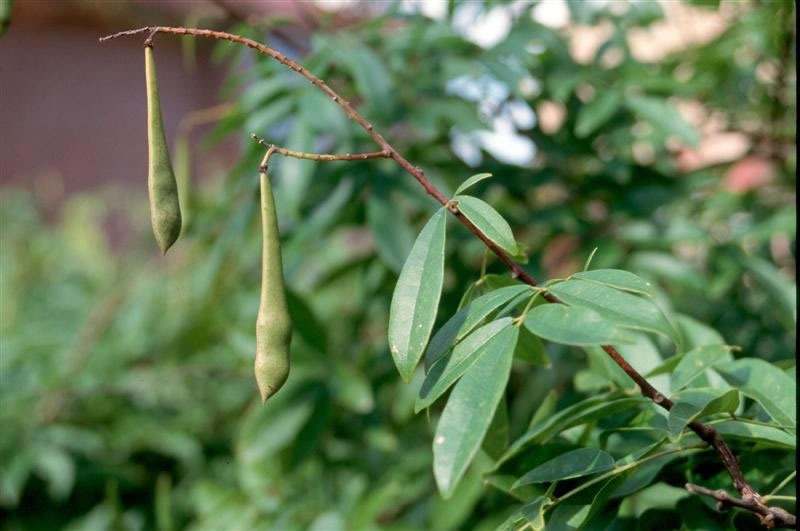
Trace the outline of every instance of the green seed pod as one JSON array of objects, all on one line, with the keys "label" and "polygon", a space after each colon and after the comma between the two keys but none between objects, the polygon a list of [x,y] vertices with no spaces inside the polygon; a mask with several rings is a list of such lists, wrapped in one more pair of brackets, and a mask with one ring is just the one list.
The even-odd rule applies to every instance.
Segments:
[{"label": "green seed pod", "polygon": [[261,295],[256,327],[256,345],[255,374],[257,383],[263,402],[278,391],[287,379],[289,371],[289,352],[292,328],[284,285],[278,227],[273,194],[268,176],[263,170],[260,174],[263,256],[262,261],[262,278]]},{"label": "green seed pod", "polygon": [[145,45],[145,56],[148,118],[148,145],[149,153],[148,176],[148,188],[151,212],[151,220],[155,237],[162,253],[166,253],[169,248],[177,239],[181,231],[181,216],[177,184],[170,160],[160,107],[157,79],[152,47]]}]

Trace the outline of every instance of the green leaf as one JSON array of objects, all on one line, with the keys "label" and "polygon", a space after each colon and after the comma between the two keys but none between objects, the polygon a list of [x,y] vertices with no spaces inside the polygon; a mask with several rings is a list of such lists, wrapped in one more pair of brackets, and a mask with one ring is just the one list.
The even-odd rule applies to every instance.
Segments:
[{"label": "green leaf", "polygon": [[676,322],[684,341],[684,348],[690,350],[700,346],[711,345],[724,344],[725,342],[721,334],[714,329],[703,323],[691,317],[680,314],[675,314]]},{"label": "green leaf", "polygon": [[481,181],[492,177],[492,173],[481,173],[472,176],[463,182],[456,190],[454,195],[460,194],[469,188]]},{"label": "green leaf", "polygon": [[567,429],[609,416],[620,411],[639,407],[651,403],[648,399],[641,397],[624,398],[613,400],[609,400],[608,396],[600,395],[585,400],[559,411],[531,429],[514,441],[507,452],[496,462],[496,467],[516,455],[529,445],[536,443],[541,444],[546,442]]},{"label": "green leaf", "polygon": [[304,339],[310,346],[321,352],[327,352],[327,330],[318,317],[302,297],[298,296],[293,290],[287,289],[286,291],[287,303],[294,329],[298,335]]},{"label": "green leaf", "polygon": [[[276,186],[276,195],[280,200],[281,208],[278,212],[295,220],[299,215],[303,201],[306,197],[307,192],[315,167],[314,161],[298,159],[291,157],[283,157],[278,165],[278,178]],[[295,122],[292,131],[287,140],[286,148],[301,151],[312,151],[314,147],[314,141],[315,137],[312,125],[308,120],[301,115]]]},{"label": "green leaf", "polygon": [[3,469],[0,473],[0,501],[4,507],[15,507],[19,502],[22,493],[31,473],[33,466],[33,456],[35,449],[28,447],[22,448],[9,459],[5,461]]},{"label": "green leaf", "polygon": [[416,413],[428,407],[436,400],[460,377],[488,353],[492,356],[496,356],[510,349],[513,357],[513,350],[517,340],[518,328],[512,326],[512,317],[507,317],[489,323],[478,329],[455,347],[452,352],[437,362],[431,369],[424,380],[414,407]]},{"label": "green leaf", "polygon": [[524,321],[524,326],[534,334],[546,340],[562,344],[582,346],[589,345],[603,345],[618,342],[630,342],[631,338],[625,336],[625,331],[620,329],[615,322],[606,319],[600,314],[592,309],[578,306],[568,306],[561,304],[548,304],[534,308],[529,312]]},{"label": "green leaf", "polygon": [[334,361],[332,371],[332,376],[331,388],[334,400],[344,408],[357,413],[365,414],[371,411],[374,406],[374,398],[372,389],[369,381],[357,368],[349,364]]},{"label": "green leaf", "polygon": [[533,501],[525,505],[521,508],[521,512],[530,525],[531,529],[536,531],[543,530],[545,527],[544,513],[545,507],[550,500],[544,496],[540,496]]},{"label": "green leaf", "polygon": [[637,252],[631,256],[629,261],[630,267],[644,274],[654,277],[663,279],[667,284],[681,286],[690,291],[703,291],[707,284],[703,276],[689,262],[664,252]]},{"label": "green leaf", "polygon": [[76,468],[75,463],[69,453],[56,446],[43,446],[36,451],[35,455],[33,465],[39,476],[47,482],[47,491],[50,497],[61,500],[67,497],[72,491],[76,476]]},{"label": "green leaf", "polygon": [[[617,352],[625,359],[640,373],[646,373],[662,364],[663,359],[651,336],[640,332],[633,332],[634,342],[616,345]],[[605,356],[604,360],[609,377],[613,378],[620,388],[636,391],[637,389],[634,383],[621,367],[614,362],[604,351]],[[650,383],[658,389],[668,389],[670,379],[666,376],[651,378]]]},{"label": "green leaf", "polygon": [[524,502],[533,498],[540,493],[540,489],[534,486],[527,486],[512,490],[512,484],[516,481],[516,477],[508,474],[484,474],[483,479],[484,483],[510,496],[519,501]]},{"label": "green leaf", "polygon": [[796,398],[796,382],[777,367],[763,360],[754,358],[744,358],[727,364],[719,365],[715,368],[731,386],[738,388],[745,395],[756,400],[773,419],[783,425],[796,426],[797,403]]},{"label": "green leaf", "polygon": [[589,308],[598,312],[605,318],[615,322],[620,326],[660,333],[669,338],[680,348],[681,342],[680,335],[672,326],[658,306],[651,301],[601,284],[584,280],[568,280],[548,288],[552,293],[567,304],[574,306]]},{"label": "green leaf", "polygon": [[487,274],[482,277],[480,284],[487,289],[495,290],[503,287],[523,285],[517,280],[516,280],[507,274],[503,275],[497,274]]},{"label": "green leaf", "polygon": [[494,290],[471,301],[449,319],[433,336],[425,353],[425,366],[427,370],[447,352],[451,347],[459,342],[487,317],[505,303],[530,291],[530,287],[523,285],[515,285]]},{"label": "green leaf", "polygon": [[508,347],[489,356],[482,356],[461,379],[456,385],[450,395],[438,423],[433,442],[433,464],[434,476],[439,490],[443,497],[447,498],[451,495],[479,448],[499,402],[503,396],[510,373],[517,327],[509,327],[514,340]]},{"label": "green leaf", "polygon": [[583,138],[588,136],[612,117],[616,112],[620,105],[621,101],[620,93],[614,90],[605,90],[590,102],[580,108],[576,119],[575,134],[578,138]]},{"label": "green leaf", "polygon": [[686,426],[695,419],[722,412],[734,412],[739,405],[739,391],[732,389],[724,393],[719,390],[710,389],[692,389],[680,394],[669,412],[667,422],[671,437],[677,438]]},{"label": "green leaf", "polygon": [[528,330],[528,328],[524,326],[520,328],[518,342],[514,354],[515,358],[529,363],[541,366],[546,368],[551,366],[551,362],[548,356],[543,343],[539,338]]},{"label": "green leaf", "polygon": [[388,112],[392,89],[390,82],[391,77],[385,68],[384,64],[370,48],[358,45],[347,38],[340,43],[336,50],[337,57],[352,74],[358,94],[362,95],[374,111],[385,116]]},{"label": "green leaf", "polygon": [[693,349],[681,357],[674,369],[671,376],[670,387],[672,391],[676,391],[688,385],[697,377],[707,369],[725,361],[733,361],[729,348],[724,345],[707,345]]},{"label": "green leaf", "polygon": [[[488,462],[489,458],[481,459],[479,454],[469,469],[449,500],[436,496],[431,502],[429,525],[430,531],[442,531],[462,528],[465,521],[474,513],[476,504],[480,502],[484,494],[485,486],[482,475],[484,462]],[[426,448],[426,453],[430,452]]]},{"label": "green leaf", "polygon": [[771,446],[777,445],[781,447],[796,448],[796,436],[776,427],[737,421],[724,421],[726,422],[715,423],[714,428],[727,439],[728,438],[741,439]]},{"label": "green leaf", "polygon": [[669,357],[661,364],[645,373],[645,377],[648,378],[664,374],[670,374],[680,362],[687,353],[683,352]]},{"label": "green leaf", "polygon": [[410,382],[412,374],[426,347],[435,319],[441,294],[444,269],[444,260],[446,209],[441,207],[432,217],[421,231],[404,265],[395,288],[391,303],[388,328],[388,336],[390,351],[401,376],[406,383]]},{"label": "green leaf", "polygon": [[662,99],[642,96],[631,96],[624,99],[625,103],[628,108],[656,128],[661,129],[666,135],[675,135],[694,148],[699,142],[699,134],[693,126],[684,120],[677,109],[673,105]]},{"label": "green leaf", "polygon": [[[503,520],[495,528],[494,526],[494,531],[517,531],[520,524],[524,524],[525,520],[521,514],[520,510],[516,510]],[[491,527],[487,527],[484,529],[491,529]]]},{"label": "green leaf", "polygon": [[481,200],[472,196],[460,195],[456,195],[453,199],[458,202],[458,209],[480,230],[487,236],[489,240],[496,244],[509,254],[514,255],[518,253],[518,247],[515,241],[512,230],[507,222],[493,207]]},{"label": "green leaf", "polygon": [[595,270],[579,272],[572,275],[575,278],[596,282],[623,291],[627,291],[652,297],[656,295],[653,284],[630,272],[622,270],[612,269],[598,269]]},{"label": "green leaf", "polygon": [[259,111],[252,114],[248,117],[243,129],[249,132],[254,132],[259,135],[268,137],[267,132],[270,126],[283,119],[295,108],[295,100],[287,96],[276,100],[263,107]]},{"label": "green leaf", "polygon": [[529,430],[543,422],[546,419],[554,414],[558,398],[558,393],[553,389],[551,389],[544,398],[533,415],[529,424],[528,429]]},{"label": "green leaf", "polygon": [[[600,515],[602,511],[606,506],[609,500],[620,486],[621,487],[630,475],[632,475],[633,471],[626,471],[612,478],[604,484],[594,497],[591,504],[588,512],[578,526],[576,531],[581,531],[596,521],[595,518]],[[577,524],[576,520],[574,523]]]},{"label": "green leaf", "polygon": [[313,413],[314,407],[314,396],[308,393],[297,392],[292,389],[288,389],[275,395],[271,408],[251,408],[245,416],[243,420],[237,444],[237,456],[243,465],[253,465],[272,456],[292,442]]},{"label": "green leaf", "polygon": [[[249,114],[254,112],[272,97],[281,92],[287,89],[287,82],[285,77],[280,76],[277,76],[266,79],[264,79],[253,82],[243,93],[239,101],[243,111]],[[296,149],[292,146],[291,149]]]},{"label": "green leaf", "polygon": [[483,451],[491,458],[495,460],[501,456],[508,447],[509,437],[509,428],[508,407],[504,396],[500,403],[496,409],[491,423],[482,444]]},{"label": "green leaf", "polygon": [[743,259],[743,266],[749,271],[753,278],[768,295],[770,300],[775,306],[784,324],[790,329],[796,329],[797,312],[796,285],[784,273],[769,262],[761,258],[753,256]]},{"label": "green leaf", "polygon": [[374,238],[377,254],[385,264],[395,272],[399,272],[414,243],[414,235],[404,216],[387,197],[374,194],[369,196],[366,202],[366,219]]},{"label": "green leaf", "polygon": [[[603,388],[607,388],[614,385],[621,389],[635,389],[635,384],[629,377],[599,345],[582,347],[587,356],[587,367],[575,373],[574,384],[579,392],[588,392]],[[647,345],[643,340],[631,344],[631,349],[638,354],[642,353],[647,354]],[[630,358],[620,351],[622,356],[633,361],[640,361],[636,357]],[[623,346],[618,344],[617,350]]]},{"label": "green leaf", "polygon": [[540,465],[526,473],[516,482],[512,488],[533,483],[549,482],[580,477],[606,471],[614,467],[615,461],[611,455],[604,451],[591,448],[580,448],[563,454]]}]

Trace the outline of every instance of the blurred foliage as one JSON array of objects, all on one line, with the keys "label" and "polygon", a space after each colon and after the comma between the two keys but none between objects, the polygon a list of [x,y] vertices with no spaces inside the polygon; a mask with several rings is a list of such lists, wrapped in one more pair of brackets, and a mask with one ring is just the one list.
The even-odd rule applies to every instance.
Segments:
[{"label": "blurred foliage", "polygon": [[[506,439],[486,444],[451,498],[438,496],[431,471],[431,443],[439,409],[414,416],[413,405],[424,375],[419,368],[410,386],[401,382],[387,348],[386,327],[392,289],[415,236],[436,205],[411,178],[390,162],[322,163],[284,159],[274,162],[286,275],[296,330],[290,383],[263,408],[252,377],[260,259],[256,174],[261,149],[246,137],[252,132],[292,149],[322,152],[372,151],[370,139],[309,83],[271,60],[223,42],[215,56],[233,66],[225,96],[236,108],[213,132],[209,141],[239,134],[244,140],[241,161],[231,172],[187,197],[192,221],[166,259],[158,258],[148,228],[147,204],[132,202],[116,187],[69,198],[55,223],[46,223],[32,195],[16,190],[3,190],[0,321],[0,526],[3,530],[68,529],[317,529],[494,529],[520,507],[545,492],[539,485],[510,488],[524,473],[560,453],[598,440],[618,458],[653,442],[645,427],[659,419],[648,404],[632,403],[551,437],[508,467],[485,477],[495,455],[534,424],[584,400],[624,400],[630,384],[590,350],[547,344],[551,368],[515,362],[504,402]],[[503,213],[529,257],[525,269],[541,280],[578,271],[596,246],[592,268],[623,268],[655,282],[659,301],[680,317],[682,330],[692,337],[719,332],[725,343],[742,347],[732,355],[768,359],[794,377],[796,220],[795,73],[794,6],[789,1],[724,3],[692,1],[703,11],[734,10],[720,36],[648,64],[633,57],[627,36],[661,20],[660,4],[633,1],[622,11],[568,1],[573,20],[612,29],[588,63],[574,60],[566,34],[534,22],[527,7],[517,11],[507,36],[484,49],[453,29],[450,15],[441,22],[395,10],[343,30],[317,32],[302,63],[346,98],[441,189],[450,194],[468,175],[486,171],[495,175],[470,189]],[[721,514],[681,489],[686,480],[731,490],[730,480],[712,451],[658,458],[631,474],[593,526],[617,518],[613,529],[653,529],[656,521],[674,528],[751,528],[754,519],[746,513]],[[508,283],[508,271],[491,258],[482,277],[483,246],[461,226],[448,227],[445,279],[439,325],[455,312],[467,288],[474,294]],[[794,454],[772,436],[741,435],[730,439],[753,486],[766,494],[795,468]],[[688,170],[680,165],[713,118],[722,131],[744,133],[751,148],[734,159]],[[535,163],[509,163],[481,142],[502,117],[537,149]],[[650,342],[620,351],[643,373],[659,366],[670,348]],[[588,490],[577,505],[562,504],[548,516],[548,529],[562,529],[599,492]],[[121,249],[111,246],[106,228],[113,222],[132,227],[138,239]],[[704,108],[699,128],[677,110],[692,102]],[[241,24],[229,31],[264,40],[263,32]],[[547,107],[561,111],[563,120],[546,128]],[[736,171],[757,184],[732,186]],[[769,420],[749,399],[745,408]],[[484,9],[503,9],[502,2],[484,2]],[[794,495],[794,481],[779,493]]]}]

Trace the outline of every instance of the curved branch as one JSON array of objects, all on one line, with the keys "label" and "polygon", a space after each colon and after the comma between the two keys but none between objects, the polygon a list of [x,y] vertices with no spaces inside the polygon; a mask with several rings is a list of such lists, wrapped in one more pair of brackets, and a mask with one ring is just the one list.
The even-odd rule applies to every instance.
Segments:
[{"label": "curved branch", "polygon": [[[240,43],[274,59],[295,71],[316,86],[344,111],[349,118],[363,128],[382,149],[382,156],[393,160],[417,180],[427,193],[449,209],[462,224],[482,241],[511,271],[511,276],[531,286],[538,286],[536,280],[524,270],[504,251],[463,215],[425,176],[422,169],[413,165],[391,146],[381,134],[346,101],[321,79],[293,60],[265,45],[241,36],[219,31],[192,28],[156,26],[124,31],[100,38],[101,42],[110,39],[150,32],[146,40],[147,46],[157,33],[164,33],[194,36]],[[768,509],[744,477],[736,458],[717,430],[710,426],[694,421],[688,425],[702,440],[714,448],[732,479],[735,487],[741,494],[743,499],[753,499],[764,509]],[[621,356],[613,346],[604,344],[603,349],[639,387],[642,394],[666,410],[671,410],[673,402],[657,390]],[[270,155],[282,148],[269,145],[263,164],[267,162]],[[545,299],[553,303],[562,302],[550,293],[544,293]]]},{"label": "curved branch", "polygon": [[688,483],[684,486],[690,493],[704,495],[712,498],[717,501],[717,509],[722,511],[730,507],[739,507],[750,511],[758,515],[763,525],[768,528],[778,527],[795,529],[797,524],[796,517],[783,509],[779,507],[768,507],[763,504],[759,495],[754,493],[747,497],[737,498],[730,495],[723,489],[713,490],[700,486]]},{"label": "curved branch", "polygon": [[276,153],[285,156],[301,159],[320,161],[332,161],[343,160],[348,161],[363,160],[379,158],[389,158],[389,154],[385,151],[353,154],[318,154],[289,150],[269,143],[259,137],[252,132],[250,136],[260,144]]}]

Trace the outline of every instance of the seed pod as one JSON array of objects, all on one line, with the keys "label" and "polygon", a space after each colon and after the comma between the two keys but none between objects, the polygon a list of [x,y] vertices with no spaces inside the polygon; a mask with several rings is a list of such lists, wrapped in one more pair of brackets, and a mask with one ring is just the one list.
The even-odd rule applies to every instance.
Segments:
[{"label": "seed pod", "polygon": [[181,215],[176,181],[170,160],[160,107],[157,79],[152,47],[145,45],[145,56],[148,118],[148,147],[149,151],[148,184],[152,226],[156,240],[162,253],[166,253],[169,248],[177,239],[181,230]]},{"label": "seed pod", "polygon": [[255,374],[257,383],[263,402],[278,391],[287,379],[289,371],[289,351],[292,329],[284,286],[278,226],[273,195],[268,175],[263,170],[260,174],[262,228],[262,276],[261,295],[256,327],[256,345]]}]

